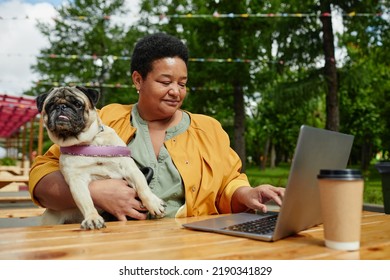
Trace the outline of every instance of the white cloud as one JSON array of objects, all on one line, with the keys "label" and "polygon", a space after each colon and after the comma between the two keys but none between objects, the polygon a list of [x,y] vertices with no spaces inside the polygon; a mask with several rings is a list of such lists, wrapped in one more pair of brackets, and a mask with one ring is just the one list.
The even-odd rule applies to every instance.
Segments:
[{"label": "white cloud", "polygon": [[[24,91],[29,89],[35,81],[39,80],[39,76],[31,71],[30,66],[36,63],[36,57],[40,52],[41,49],[48,46],[48,40],[39,31],[36,26],[37,20],[48,22],[53,22],[51,19],[57,15],[54,5],[58,5],[59,2],[66,2],[57,0],[37,1],[6,0],[0,2],[0,32],[2,40],[0,46],[0,94],[4,94],[20,96]],[[126,7],[131,8],[132,11],[136,11],[135,7],[138,5],[138,0],[127,0]]]},{"label": "white cloud", "polygon": [[0,54],[0,93],[5,93],[11,95],[21,95],[23,91],[29,89],[33,81],[37,80],[37,76],[32,73],[30,66],[36,62],[35,56],[39,54],[39,50],[48,44],[47,40],[43,36],[36,27],[37,17],[42,21],[50,21],[56,14],[54,7],[49,3],[42,3],[32,4],[26,3],[16,0],[9,1],[0,3],[0,34],[2,34],[2,38]]}]

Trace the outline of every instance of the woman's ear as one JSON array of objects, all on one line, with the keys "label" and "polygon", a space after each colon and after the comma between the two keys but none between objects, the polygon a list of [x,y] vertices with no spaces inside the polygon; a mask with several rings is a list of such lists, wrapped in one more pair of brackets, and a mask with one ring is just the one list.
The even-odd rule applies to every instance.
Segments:
[{"label": "woman's ear", "polygon": [[142,77],[138,71],[134,71],[132,74],[132,79],[134,84],[137,91],[139,91],[141,87],[142,81],[143,80]]}]

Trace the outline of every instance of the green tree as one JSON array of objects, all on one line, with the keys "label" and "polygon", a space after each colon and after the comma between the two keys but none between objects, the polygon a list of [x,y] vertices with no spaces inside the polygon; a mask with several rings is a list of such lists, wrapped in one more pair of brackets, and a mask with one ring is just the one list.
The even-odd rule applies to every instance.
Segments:
[{"label": "green tree", "polygon": [[41,81],[32,92],[38,94],[56,85],[85,85],[99,89],[101,94],[100,106],[112,102],[128,102],[136,99],[135,90],[130,89],[129,56],[134,43],[140,33],[133,27],[126,26],[115,20],[115,16],[123,16],[126,12],[123,7],[124,0],[75,0],[61,6],[58,10],[59,15],[55,20],[55,25],[39,23],[38,28],[49,40],[50,46],[42,50],[37,63],[32,68],[42,76]]},{"label": "green tree", "polygon": [[[250,64],[241,62],[199,62],[195,61],[190,64],[190,88],[189,97],[185,106],[194,111],[215,116],[220,120],[233,137],[233,146],[245,163],[246,156],[245,143],[245,107],[244,92],[250,83]],[[191,57],[208,59],[213,58],[227,59],[244,58],[251,55],[251,49],[254,43],[248,44],[249,20],[233,20],[209,17],[193,19],[176,17],[166,17],[167,24],[158,25],[153,28],[173,34],[185,39],[190,49]],[[202,0],[196,1],[182,1],[178,0],[168,1],[142,1],[142,9],[148,13],[142,22],[145,26],[151,27],[149,14],[164,14],[171,15],[178,14],[185,15],[193,12],[211,15],[215,12],[223,14],[235,11],[246,12],[246,3],[239,1],[207,1]]]},{"label": "green tree", "polygon": [[[355,163],[360,163],[362,169],[366,170],[377,153],[382,151],[385,156],[390,150],[390,107],[388,102],[390,95],[390,70],[388,64],[390,60],[389,50],[390,27],[388,15],[390,3],[379,1],[345,1],[341,6],[345,14],[350,16],[344,17],[344,33],[340,35],[341,43],[347,53],[344,66],[340,73],[340,83],[342,113],[341,117],[343,130],[355,135],[355,143],[352,158]],[[359,14],[369,16],[354,16]]]},{"label": "green tree", "polygon": [[[300,18],[287,17],[283,18],[275,18],[249,17],[238,15],[286,12],[294,12],[294,6],[277,1],[271,3],[259,1],[229,1],[225,0],[213,1],[198,0],[188,1],[176,0],[170,1],[162,0],[142,1],[142,9],[144,13],[140,22],[148,30],[160,30],[175,34],[184,39],[189,46],[191,58],[203,58],[204,62],[195,61],[190,63],[190,95],[185,106],[197,112],[210,114],[219,119],[232,137],[233,146],[244,162],[246,161],[246,124],[246,109],[251,102],[261,102],[263,107],[269,109],[266,100],[272,100],[265,95],[272,96],[277,99],[280,95],[274,89],[283,83],[292,84],[288,79],[299,77],[292,73],[301,67],[301,71],[315,65],[321,46],[318,29],[319,22],[308,17]],[[288,119],[294,119],[293,113],[285,110],[283,115]],[[278,124],[275,120],[277,116],[268,114],[276,128]],[[213,58],[226,59],[223,63],[209,61]],[[153,22],[153,15],[162,15],[161,20]],[[189,14],[206,15],[205,17],[185,17]],[[267,130],[270,134],[267,138],[279,136]],[[301,86],[297,92],[304,93]],[[302,46],[301,40],[305,44],[304,53]],[[304,9],[309,6],[299,5]],[[220,15],[234,15],[225,17]],[[314,9],[311,3],[310,9]],[[299,99],[307,100],[307,97]]]},{"label": "green tree", "polygon": [[[257,163],[262,156],[264,168],[270,157],[271,165],[291,159],[299,127],[302,123],[355,134],[353,158],[366,166],[378,151],[390,152],[389,57],[389,4],[385,1],[337,1],[323,0],[287,1],[169,0],[141,0],[140,20],[129,26],[114,20],[117,15],[126,18],[127,14],[123,8],[124,0],[79,0],[70,2],[58,9],[59,15],[54,25],[39,24],[39,28],[52,44],[42,51],[33,69],[41,75],[41,82],[30,91],[36,95],[57,84],[81,84],[99,88],[103,95],[100,105],[113,102],[128,103],[137,101],[135,90],[130,86],[129,59],[135,41],[146,33],[164,31],[182,38],[189,46],[191,59],[189,70],[189,94],[183,108],[217,117],[231,137],[233,146],[245,163],[248,154]],[[346,54],[344,61],[335,63],[335,51],[331,12],[336,10],[343,13],[343,34],[335,34],[339,40],[338,48],[343,49]],[[367,13],[367,16],[353,17],[354,13]],[[373,14],[387,12],[387,16],[372,16]],[[292,16],[302,12],[306,14]]]}]

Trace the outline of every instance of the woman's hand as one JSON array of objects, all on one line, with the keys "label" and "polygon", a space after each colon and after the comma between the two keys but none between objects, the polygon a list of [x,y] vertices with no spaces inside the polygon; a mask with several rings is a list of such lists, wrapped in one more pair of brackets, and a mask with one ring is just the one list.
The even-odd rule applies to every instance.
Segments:
[{"label": "woman's hand", "polygon": [[118,220],[123,221],[127,220],[126,216],[139,220],[143,220],[147,218],[147,211],[140,201],[136,192],[133,188],[129,187],[126,181],[119,179],[109,179],[105,180],[97,180],[90,183],[89,187],[92,198],[96,207],[100,208],[114,215]]},{"label": "woman's hand", "polygon": [[276,187],[269,185],[265,184],[253,188],[248,186],[242,187],[236,190],[232,198],[232,212],[243,212],[249,210],[247,209],[259,210],[263,212],[267,212],[267,206],[264,204],[273,199],[277,205],[281,206],[285,190],[284,188]]}]

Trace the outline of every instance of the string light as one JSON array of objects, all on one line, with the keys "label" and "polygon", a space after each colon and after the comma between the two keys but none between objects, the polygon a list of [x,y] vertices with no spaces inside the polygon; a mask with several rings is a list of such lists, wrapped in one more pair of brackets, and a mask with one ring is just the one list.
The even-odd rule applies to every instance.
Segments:
[{"label": "string light", "polygon": [[[253,14],[245,13],[233,13],[221,14],[217,12],[212,13],[214,14],[194,14],[190,13],[186,14],[173,14],[169,15],[165,14],[155,15],[161,20],[165,18],[185,18],[189,19],[202,18],[217,18],[215,19],[224,18],[286,18],[290,17],[296,18],[319,17],[331,17],[332,15],[328,12],[317,14],[319,13],[251,13]],[[386,14],[381,12],[375,13],[360,13],[354,11],[342,14],[343,17],[380,17]],[[8,17],[0,16],[0,20],[24,20],[39,19],[39,17],[31,17],[28,15],[17,17]],[[66,17],[62,17],[62,19],[77,20],[84,21],[93,17],[80,15],[81,16]],[[119,16],[104,15],[101,17],[94,17],[97,18],[101,18],[105,20],[110,20],[113,18],[122,18]],[[52,17],[53,20],[59,20],[61,17]],[[131,17],[138,17],[140,16],[135,14]]]},{"label": "string light", "polygon": [[[112,61],[121,60],[130,61],[132,57],[128,56],[115,56],[113,55],[99,56],[95,54],[91,55],[85,54],[80,55],[72,54],[50,54],[44,55],[40,54],[38,55],[28,55],[35,57],[43,59],[43,58],[60,59],[69,59],[73,60],[77,59],[84,60],[93,60],[102,59]],[[256,63],[254,62],[271,63],[284,64],[284,61],[272,61],[256,59],[228,58],[189,58],[189,62],[200,62],[204,63],[204,62],[227,63]],[[22,57],[24,54],[12,54],[0,54],[1,55],[5,55],[9,57],[13,56]]]},{"label": "string light", "polygon": [[[95,82],[89,82],[85,83],[81,82],[71,82],[65,83],[67,82],[40,81],[36,81],[35,84],[38,85],[49,86],[53,87],[66,86],[81,86],[99,88],[116,88],[127,89],[131,88],[135,89],[135,85],[119,84],[121,83],[111,84]],[[189,92],[194,91],[218,91],[222,89],[226,89],[226,88],[219,86],[214,86],[206,87],[202,86],[204,87],[187,87],[187,91]]]},{"label": "string light", "polygon": [[64,86],[81,86],[98,88],[102,87],[103,88],[135,88],[134,85],[129,85],[117,83],[113,84],[102,83],[96,82],[88,82],[84,83],[80,82],[64,82],[40,81],[36,81],[35,84],[38,85],[51,86],[55,87]]}]

